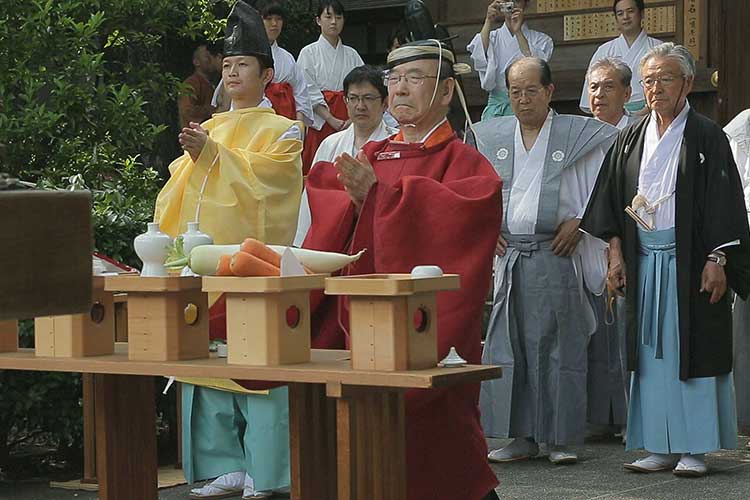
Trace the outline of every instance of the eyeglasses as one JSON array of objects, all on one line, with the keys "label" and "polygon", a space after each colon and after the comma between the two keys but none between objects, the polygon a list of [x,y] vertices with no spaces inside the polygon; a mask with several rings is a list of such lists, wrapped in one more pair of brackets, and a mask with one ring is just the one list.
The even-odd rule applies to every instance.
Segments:
[{"label": "eyeglasses", "polygon": [[521,99],[524,95],[529,98],[534,98],[539,95],[542,88],[540,87],[532,87],[525,89],[511,89],[509,93],[510,97],[514,100]]},{"label": "eyeglasses", "polygon": [[365,105],[369,105],[381,100],[380,96],[370,94],[366,94],[361,96],[352,94],[345,96],[345,101],[349,104],[353,104],[351,103],[357,104],[361,103]]},{"label": "eyeglasses", "polygon": [[663,77],[647,77],[640,81],[641,85],[646,88],[654,88],[658,82],[663,88],[668,88],[675,84],[679,80],[683,80],[686,78],[683,76],[678,78],[670,76],[665,76]]},{"label": "eyeglasses", "polygon": [[388,86],[395,86],[399,84],[402,78],[405,80],[408,85],[413,86],[418,86],[423,85],[425,79],[431,78],[437,78],[437,75],[429,75],[407,74],[401,74],[390,72],[385,75],[384,79],[384,83]]}]

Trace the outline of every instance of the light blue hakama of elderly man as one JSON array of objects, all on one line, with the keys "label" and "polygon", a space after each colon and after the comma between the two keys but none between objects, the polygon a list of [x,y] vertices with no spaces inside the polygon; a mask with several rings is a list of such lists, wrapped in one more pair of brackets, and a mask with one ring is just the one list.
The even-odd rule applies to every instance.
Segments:
[{"label": "light blue hakama of elderly man", "polygon": [[582,443],[585,434],[586,404],[587,344],[597,325],[589,299],[589,290],[602,290],[606,271],[604,242],[584,235],[568,256],[553,253],[553,240],[565,222],[574,221],[582,215],[606,151],[617,131],[615,127],[590,118],[557,115],[550,110],[530,150],[524,144],[520,123],[515,117],[501,117],[476,124],[477,147],[492,163],[503,180],[504,217],[501,236],[507,243],[507,250],[496,257],[493,305],[482,362],[503,366],[503,379],[483,382],[480,401],[483,428],[488,436],[518,438],[505,448],[491,452],[488,459],[498,463],[528,458],[538,453],[538,444],[547,443],[552,463],[574,462],[578,458],[567,446]]},{"label": "light blue hakama of elderly man", "polygon": [[651,454],[624,467],[637,472],[673,471],[677,476],[700,477],[709,471],[703,455],[723,448],[735,448],[737,441],[734,390],[732,379],[732,324],[729,288],[746,298],[750,287],[750,234],[740,180],[726,136],[717,124],[692,110],[686,98],[692,87],[696,67],[687,48],[667,42],[652,49],[641,62],[644,87],[651,114],[619,135],[607,158],[581,224],[581,229],[610,242],[608,286],[613,291],[625,286],[627,317],[628,368],[633,371],[627,432],[627,449],[645,449]]}]

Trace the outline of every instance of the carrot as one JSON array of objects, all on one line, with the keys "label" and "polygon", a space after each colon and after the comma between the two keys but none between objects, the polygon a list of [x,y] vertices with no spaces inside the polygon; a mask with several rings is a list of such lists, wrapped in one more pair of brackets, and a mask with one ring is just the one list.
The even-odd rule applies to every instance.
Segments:
[{"label": "carrot", "polygon": [[219,262],[216,271],[216,276],[233,276],[231,269],[231,261],[232,255],[220,255]]},{"label": "carrot", "polygon": [[235,276],[280,276],[280,268],[273,265],[254,255],[241,251],[236,253],[232,256],[230,265],[231,271]]},{"label": "carrot", "polygon": [[273,265],[279,269],[281,265],[281,255],[280,255],[262,242],[253,238],[246,238],[240,248],[240,250],[247,253],[255,256]]}]

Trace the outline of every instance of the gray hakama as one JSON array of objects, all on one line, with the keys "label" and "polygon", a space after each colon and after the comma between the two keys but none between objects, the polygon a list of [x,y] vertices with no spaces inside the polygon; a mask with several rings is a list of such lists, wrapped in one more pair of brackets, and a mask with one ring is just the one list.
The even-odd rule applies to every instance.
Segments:
[{"label": "gray hakama", "polygon": [[750,434],[750,331],[750,302],[737,297],[734,305],[733,316],[734,360],[734,379],[736,396],[738,427],[743,434]]},{"label": "gray hakama", "polygon": [[[542,178],[535,229],[536,233],[527,235],[509,234],[507,223],[507,209],[513,177],[513,141],[506,138],[514,136],[516,119],[498,119],[477,124],[478,148],[493,164],[503,180],[504,223],[502,235],[508,243],[507,253],[495,262],[494,302],[482,359],[483,364],[500,365],[503,369],[503,378],[481,383],[480,408],[485,435],[493,437],[529,437],[540,443],[551,445],[569,445],[583,442],[586,425],[586,395],[587,343],[595,328],[594,317],[573,258],[555,256],[550,248],[558,224],[557,215],[560,200],[561,172],[587,153],[592,145],[600,144],[614,133],[605,125],[583,121],[579,118],[563,116],[553,121]],[[588,147],[572,152],[570,146],[586,126],[597,129],[590,135],[582,134]]]},{"label": "gray hakama", "polygon": [[607,312],[607,297],[606,293],[601,296],[592,296],[592,303],[597,319],[597,330],[590,340],[588,347],[588,368],[587,383],[588,423],[596,425],[614,425],[620,427],[626,425],[627,411],[628,378],[626,368],[626,342],[624,298],[616,299],[612,312]]}]

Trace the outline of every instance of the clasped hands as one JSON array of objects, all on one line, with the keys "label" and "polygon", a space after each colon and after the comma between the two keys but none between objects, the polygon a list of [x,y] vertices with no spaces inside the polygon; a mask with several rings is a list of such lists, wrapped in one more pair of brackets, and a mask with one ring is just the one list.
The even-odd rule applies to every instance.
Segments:
[{"label": "clasped hands", "polygon": [[355,158],[345,152],[334,160],[334,167],[338,170],[337,178],[351,198],[358,212],[360,211],[365,200],[372,186],[378,182],[373,168],[366,156],[361,150]]},{"label": "clasped hands", "polygon": [[197,162],[201,152],[208,139],[208,131],[202,127],[198,122],[190,122],[188,127],[183,128],[178,137],[179,142],[183,150],[185,150],[192,158],[193,162]]}]

